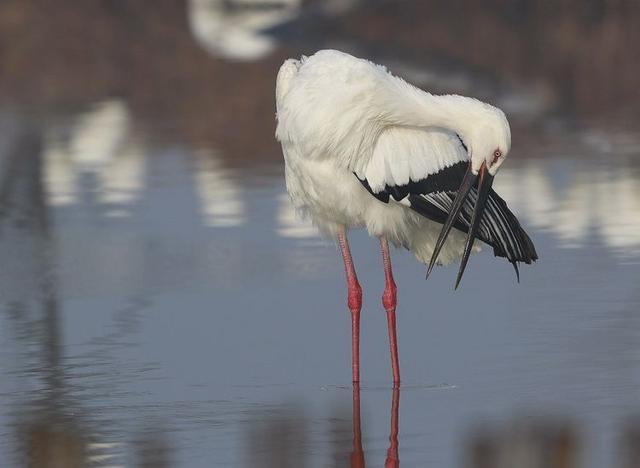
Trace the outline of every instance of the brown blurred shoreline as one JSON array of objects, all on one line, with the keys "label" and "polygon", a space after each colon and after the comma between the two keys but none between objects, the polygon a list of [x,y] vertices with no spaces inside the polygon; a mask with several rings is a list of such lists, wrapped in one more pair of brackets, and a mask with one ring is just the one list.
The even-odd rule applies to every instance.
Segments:
[{"label": "brown blurred shoreline", "polygon": [[[500,82],[525,83],[545,90],[552,102],[551,112],[559,111],[606,128],[608,121],[635,126],[640,113],[639,61],[633,60],[635,44],[640,43],[640,3],[620,0],[539,2],[495,0],[477,2],[470,0],[437,1],[363,2],[336,17],[305,15],[289,36],[281,39],[286,44],[259,60],[242,63],[214,58],[197,45],[189,28],[187,13],[188,2],[177,0],[158,0],[37,2],[32,0],[7,0],[0,5],[0,61],[4,65],[0,80],[0,99],[5,107],[36,109],[39,115],[75,113],[88,103],[116,97],[126,100],[138,125],[166,130],[156,137],[197,147],[212,145],[223,150],[226,162],[277,161],[281,158],[273,137],[274,117],[273,89],[276,70],[284,57],[350,40],[363,45],[374,44],[368,52],[397,53],[427,67],[431,56],[445,56]],[[313,28],[313,38],[306,42],[297,40]]]}]

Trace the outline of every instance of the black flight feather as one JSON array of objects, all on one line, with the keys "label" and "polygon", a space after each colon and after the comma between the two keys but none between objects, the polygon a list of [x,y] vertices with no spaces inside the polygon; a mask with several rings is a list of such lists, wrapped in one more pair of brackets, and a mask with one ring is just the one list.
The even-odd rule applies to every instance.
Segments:
[{"label": "black flight feather", "polygon": [[[442,224],[446,219],[468,166],[468,161],[461,161],[422,179],[399,186],[386,185],[384,189],[375,193],[366,179],[359,179],[362,184],[374,197],[387,204],[392,197],[396,202],[408,198],[411,209],[429,219]],[[538,256],[533,243],[505,202],[494,190],[490,190],[487,201],[486,208],[477,233],[479,239],[492,247],[495,255],[506,258],[514,267],[519,281],[517,262],[532,263]],[[477,197],[477,187],[473,187],[453,227],[467,234],[469,229],[472,213]]]}]

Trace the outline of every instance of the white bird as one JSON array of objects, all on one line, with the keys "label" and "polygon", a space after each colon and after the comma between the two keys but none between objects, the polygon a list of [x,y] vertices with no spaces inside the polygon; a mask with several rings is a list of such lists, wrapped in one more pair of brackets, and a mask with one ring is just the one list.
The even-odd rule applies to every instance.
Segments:
[{"label": "white bird", "polygon": [[446,264],[462,258],[456,284],[457,288],[466,265],[476,237],[493,248],[495,256],[505,257],[517,269],[517,262],[531,263],[537,259],[534,245],[506,204],[491,188],[493,178],[509,153],[511,146],[510,128],[504,113],[499,109],[475,99],[456,95],[437,96],[423,91],[388,72],[386,68],[335,50],[322,50],[309,57],[286,60],[279,70],[276,83],[277,137],[283,149],[287,190],[296,209],[309,217],[323,234],[338,241],[345,266],[348,290],[348,304],[352,317],[352,382],[359,382],[359,325],[362,293],[349,249],[346,230],[365,227],[370,235],[380,239],[386,283],[382,299],[387,315],[394,384],[400,382],[395,321],[396,287],[392,273],[388,242],[411,250],[418,260],[428,265],[427,278],[435,263]]}]

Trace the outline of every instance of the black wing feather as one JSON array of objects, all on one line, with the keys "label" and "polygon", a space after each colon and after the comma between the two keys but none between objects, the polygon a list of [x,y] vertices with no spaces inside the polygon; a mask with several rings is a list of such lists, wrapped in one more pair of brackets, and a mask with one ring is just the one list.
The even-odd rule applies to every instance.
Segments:
[{"label": "black wing feather", "polygon": [[[397,201],[407,198],[412,209],[423,216],[439,223],[444,223],[447,217],[468,166],[468,162],[461,161],[423,179],[400,186],[392,186],[386,185],[384,190],[375,193],[366,179],[359,179],[363,186],[377,199],[386,203],[392,198]],[[514,265],[518,276],[517,262],[531,263],[538,258],[535,246],[505,202],[495,191],[491,190],[488,196],[487,205],[477,233],[478,238],[493,248],[494,255],[505,258]],[[467,234],[469,229],[471,217],[477,197],[477,187],[473,187],[453,227]]]}]

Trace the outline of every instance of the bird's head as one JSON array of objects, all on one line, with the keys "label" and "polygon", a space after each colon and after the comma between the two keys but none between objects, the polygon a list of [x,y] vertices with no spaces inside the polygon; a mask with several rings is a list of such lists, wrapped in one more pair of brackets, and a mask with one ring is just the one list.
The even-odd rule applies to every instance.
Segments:
[{"label": "bird's head", "polygon": [[471,198],[474,207],[471,219],[464,251],[456,283],[456,289],[464,272],[486,205],[491,189],[494,177],[506,158],[511,148],[511,137],[509,124],[503,112],[499,109],[476,100],[464,100],[470,105],[460,129],[460,135],[467,148],[470,160],[468,169],[457,192],[452,206],[435,246],[427,275],[430,273],[442,247],[450,231],[457,219],[467,199]]},{"label": "bird's head", "polygon": [[504,113],[498,108],[483,103],[478,112],[474,112],[463,137],[467,145],[473,174],[478,175],[483,166],[490,176],[495,176],[498,170],[508,155],[511,147],[511,136],[509,124]]}]

